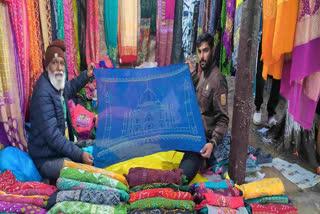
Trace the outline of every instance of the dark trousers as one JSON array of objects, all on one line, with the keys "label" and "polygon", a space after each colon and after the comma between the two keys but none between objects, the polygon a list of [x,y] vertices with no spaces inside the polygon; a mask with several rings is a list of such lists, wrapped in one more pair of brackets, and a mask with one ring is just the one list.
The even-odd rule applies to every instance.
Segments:
[{"label": "dark trousers", "polygon": [[[264,87],[265,81],[262,76],[263,64],[262,60],[261,62],[260,60],[261,56],[261,43],[260,43],[258,60],[256,76],[256,91],[254,103],[255,103],[256,109],[258,111],[260,111],[261,106],[263,102],[263,97]],[[279,100],[279,99],[280,86],[281,80],[277,80],[272,78],[272,85],[269,99],[267,105],[268,117],[272,117],[276,114],[275,109],[278,104]]]},{"label": "dark trousers", "polygon": [[185,174],[188,181],[189,182],[191,182],[196,175],[200,169],[202,162],[203,158],[202,157],[199,153],[193,152],[185,152],[182,160],[181,160],[179,168],[184,170],[184,176]]}]

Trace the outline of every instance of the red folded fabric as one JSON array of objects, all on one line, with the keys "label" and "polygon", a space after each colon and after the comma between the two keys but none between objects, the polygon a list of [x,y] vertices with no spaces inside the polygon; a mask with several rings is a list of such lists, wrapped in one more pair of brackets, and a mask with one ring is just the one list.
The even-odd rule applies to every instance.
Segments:
[{"label": "red folded fabric", "polygon": [[244,202],[242,197],[240,196],[237,197],[225,196],[213,193],[204,193],[203,196],[205,199],[199,204],[195,206],[195,209],[198,210],[202,209],[206,204],[214,206],[225,207],[230,207],[228,208],[236,209],[240,207],[244,207]]},{"label": "red folded fabric", "polygon": [[1,190],[7,193],[25,195],[45,195],[49,196],[58,190],[55,186],[49,185],[39,182],[21,182],[16,179],[11,171],[8,170],[2,174],[0,174],[0,190]]},{"label": "red folded fabric", "polygon": [[250,205],[252,212],[252,214],[298,214],[298,210],[294,206],[285,204],[261,204],[251,203]]},{"label": "red folded fabric", "polygon": [[178,200],[191,200],[192,202],[193,198],[192,196],[189,192],[185,192],[177,191],[177,192],[170,188],[158,188],[154,189],[144,190],[133,193],[130,194],[130,198],[128,202],[130,203],[138,200],[155,197],[163,197],[167,199]]}]

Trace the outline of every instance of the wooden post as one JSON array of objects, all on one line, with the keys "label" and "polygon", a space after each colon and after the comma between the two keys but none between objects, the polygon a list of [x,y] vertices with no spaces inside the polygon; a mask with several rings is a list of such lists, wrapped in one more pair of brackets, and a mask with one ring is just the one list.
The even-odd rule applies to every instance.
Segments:
[{"label": "wooden post", "polygon": [[234,180],[238,184],[243,184],[245,179],[245,175],[249,135],[252,111],[253,107],[252,104],[253,98],[253,81],[257,58],[258,39],[261,11],[261,0],[244,0],[243,3],[240,34],[239,45],[239,49],[234,97],[232,131],[232,139],[230,152],[229,173],[230,178]]}]

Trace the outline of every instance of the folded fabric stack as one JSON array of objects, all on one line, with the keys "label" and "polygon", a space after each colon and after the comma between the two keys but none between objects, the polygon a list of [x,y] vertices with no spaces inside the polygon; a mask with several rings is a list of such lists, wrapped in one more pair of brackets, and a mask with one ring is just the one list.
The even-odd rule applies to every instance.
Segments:
[{"label": "folded fabric stack", "polygon": [[196,201],[195,209],[198,210],[198,213],[241,213],[247,213],[241,193],[238,189],[234,187],[234,184],[232,180],[220,180],[218,181],[213,181],[200,183],[196,183],[190,186],[190,190],[193,194],[195,203]]},{"label": "folded fabric stack", "polygon": [[129,199],[129,191],[128,184],[124,176],[88,165],[75,163],[70,161],[64,161],[63,167],[60,172],[60,176],[57,182],[58,192],[52,195],[48,201],[49,214],[62,213],[74,214],[83,213],[107,213],[122,214],[127,213],[127,209],[122,202],[127,202]]},{"label": "folded fabric stack", "polygon": [[58,190],[55,186],[49,185],[39,182],[30,181],[26,182],[21,182],[17,180],[11,171],[8,170],[1,174],[0,175],[0,212],[9,213],[18,213],[27,214],[31,213],[36,214],[43,214],[48,212],[44,209],[50,196]]},{"label": "folded fabric stack", "polygon": [[269,179],[264,179],[260,181],[253,182],[239,186],[237,184],[236,186],[243,194],[244,201],[248,212],[253,214],[258,213],[271,214],[275,213],[288,214],[298,214],[297,210],[294,206],[290,205],[290,201],[287,196],[283,195],[285,190],[282,181],[278,178],[267,178]]},{"label": "folded fabric stack", "polygon": [[127,176],[126,177],[130,187],[130,195],[129,204],[127,204],[128,214],[137,214],[166,213],[170,214],[179,213],[194,213],[195,204],[192,196],[189,192],[189,187],[183,185],[187,184],[186,178],[183,174],[183,170],[179,169],[175,169],[171,171],[167,170],[160,170],[139,167],[135,168],[131,168]]}]

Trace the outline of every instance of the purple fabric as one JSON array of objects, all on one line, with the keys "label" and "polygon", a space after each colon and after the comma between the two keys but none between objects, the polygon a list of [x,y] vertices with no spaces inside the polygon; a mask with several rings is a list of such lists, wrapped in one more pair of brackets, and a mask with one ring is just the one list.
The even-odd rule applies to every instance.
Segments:
[{"label": "purple fabric", "polygon": [[181,177],[183,174],[183,170],[181,169],[173,169],[172,171],[166,170],[162,170],[150,169],[139,167],[135,167],[137,168],[131,168],[126,178],[128,182],[130,187],[132,187],[143,184],[160,183],[172,183],[176,184],[181,185]]},{"label": "purple fabric", "polygon": [[232,45],[233,41],[232,42],[233,34],[233,26],[235,14],[236,4],[236,0],[227,0],[226,6],[227,12],[226,23],[225,30],[223,36],[223,43],[226,49],[226,53],[229,61],[231,60],[232,49]]},{"label": "purple fabric", "polygon": [[295,43],[299,45],[295,45],[292,54],[292,61],[286,62],[284,63],[283,70],[280,93],[289,100],[289,105],[288,112],[293,116],[294,120],[304,128],[308,130],[312,127],[315,112],[320,93],[319,83],[320,81],[320,35],[317,30],[317,25],[320,25],[314,20],[319,20],[320,16],[319,12],[320,0],[317,0],[315,5],[311,5],[309,0],[302,0],[300,5],[298,20],[296,27]]},{"label": "purple fabric", "polygon": [[0,201],[0,212],[10,213],[14,213],[31,214],[43,214],[47,213],[47,211],[37,206],[32,205],[24,203],[12,203],[10,202]]}]

